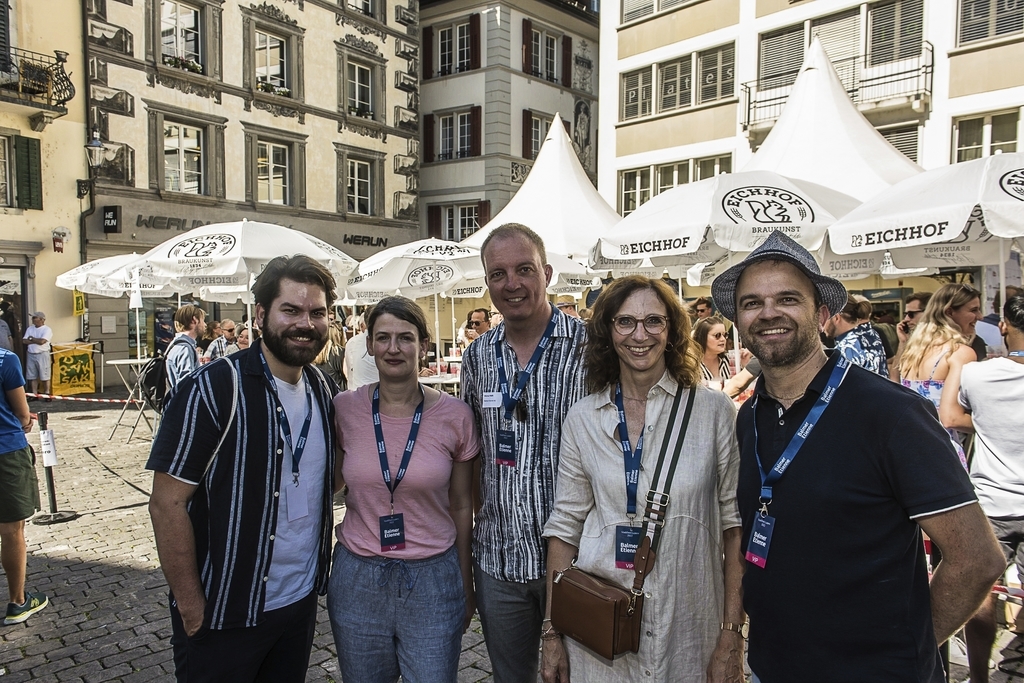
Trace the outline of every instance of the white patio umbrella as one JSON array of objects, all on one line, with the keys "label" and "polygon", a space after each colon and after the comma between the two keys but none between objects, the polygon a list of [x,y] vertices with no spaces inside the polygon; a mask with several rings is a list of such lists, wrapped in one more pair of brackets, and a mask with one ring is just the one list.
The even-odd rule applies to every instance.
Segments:
[{"label": "white patio umbrella", "polygon": [[654,266],[699,264],[715,262],[728,253],[751,251],[775,230],[781,230],[812,251],[821,247],[826,228],[859,204],[858,200],[820,185],[790,179],[769,171],[751,171],[722,175],[677,187],[660,194],[641,206],[600,237],[597,248],[592,254],[591,263],[596,266],[598,256],[608,259],[649,258]]},{"label": "white patio umbrella", "polygon": [[1005,240],[1024,236],[1024,153],[1005,153],[934,169],[909,178],[895,185],[859,207],[828,229],[831,248],[838,254],[855,254],[882,249],[890,250],[895,265],[902,267],[976,266],[998,263],[1001,289],[1005,289]]},{"label": "white patio umbrella", "polygon": [[140,254],[132,253],[96,259],[57,276],[55,283],[58,287],[69,290],[77,290],[84,293],[116,298],[131,292],[133,266],[139,269],[138,288],[142,296],[147,298],[164,297],[177,292],[168,278],[154,276],[152,269],[140,264]]}]

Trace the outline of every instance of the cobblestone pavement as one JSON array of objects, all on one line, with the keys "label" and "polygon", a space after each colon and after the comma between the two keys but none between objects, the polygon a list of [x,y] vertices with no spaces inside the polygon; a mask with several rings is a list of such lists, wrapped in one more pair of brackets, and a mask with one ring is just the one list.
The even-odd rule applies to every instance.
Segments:
[{"label": "cobblestone pavement", "polygon": [[[80,516],[70,522],[43,526],[30,523],[25,527],[29,551],[27,589],[47,593],[51,604],[22,625],[0,626],[0,683],[35,680],[65,683],[111,681],[130,683],[173,681],[166,582],[160,570],[147,509],[152,474],[144,469],[149,449],[149,430],[143,425],[129,444],[125,444],[129,429],[118,428],[113,440],[107,440],[121,407],[114,405],[34,401],[29,404],[33,412],[46,410],[55,436],[59,460],[55,473],[58,510],[75,510]],[[321,600],[307,681],[340,681],[325,600]],[[479,623],[476,619],[463,639],[459,682],[491,681],[490,668]],[[43,511],[49,510],[41,462],[39,474]],[[39,454],[39,434],[36,428],[28,439]],[[7,595],[6,580],[0,577],[0,595]]]}]

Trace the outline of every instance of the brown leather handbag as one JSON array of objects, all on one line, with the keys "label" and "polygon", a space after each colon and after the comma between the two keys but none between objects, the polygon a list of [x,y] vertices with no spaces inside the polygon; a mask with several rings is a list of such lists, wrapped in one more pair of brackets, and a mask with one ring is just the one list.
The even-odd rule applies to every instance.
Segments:
[{"label": "brown leather handbag", "polygon": [[[678,390],[669,418],[670,432],[663,444],[653,479],[654,485],[648,492],[644,516],[645,528],[643,538],[634,558],[634,582],[629,589],[587,573],[577,567],[575,557],[569,568],[556,573],[553,579],[551,601],[551,621],[553,629],[575,640],[606,660],[620,654],[639,651],[644,596],[643,587],[646,577],[652,569],[656,558],[655,550],[665,519],[671,485],[692,411],[695,387],[691,387],[681,428],[672,435],[671,426],[675,424],[682,393]],[[661,481],[664,461],[671,441],[675,441],[672,459],[663,485]]]}]

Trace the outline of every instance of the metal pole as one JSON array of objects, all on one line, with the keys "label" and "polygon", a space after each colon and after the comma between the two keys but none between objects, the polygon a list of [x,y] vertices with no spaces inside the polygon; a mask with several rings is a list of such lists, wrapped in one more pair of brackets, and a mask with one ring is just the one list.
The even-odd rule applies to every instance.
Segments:
[{"label": "metal pole", "polygon": [[[77,512],[69,511],[58,511],[56,503],[55,483],[52,466],[44,466],[44,472],[48,498],[49,513],[41,513],[33,518],[32,522],[37,525],[46,525],[70,521],[78,517]],[[37,414],[40,431],[47,430],[48,414],[44,411]]]}]

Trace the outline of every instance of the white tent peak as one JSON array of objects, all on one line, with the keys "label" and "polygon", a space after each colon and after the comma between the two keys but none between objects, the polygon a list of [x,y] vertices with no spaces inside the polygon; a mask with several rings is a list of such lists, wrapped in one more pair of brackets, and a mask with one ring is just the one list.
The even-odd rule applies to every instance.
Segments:
[{"label": "white tent peak", "polygon": [[466,245],[480,247],[491,230],[505,223],[522,223],[535,231],[544,239],[546,251],[567,256],[581,263],[586,263],[596,235],[605,233],[621,219],[599,194],[581,164],[560,116],[556,113],[529,175],[511,201],[481,229],[462,242]]},{"label": "white tent peak", "polygon": [[819,39],[815,36],[781,115],[757,152],[741,170],[770,170],[791,178],[806,180],[827,186],[863,201],[870,199],[890,186],[924,170],[894,147],[874,128],[852,102]]}]

